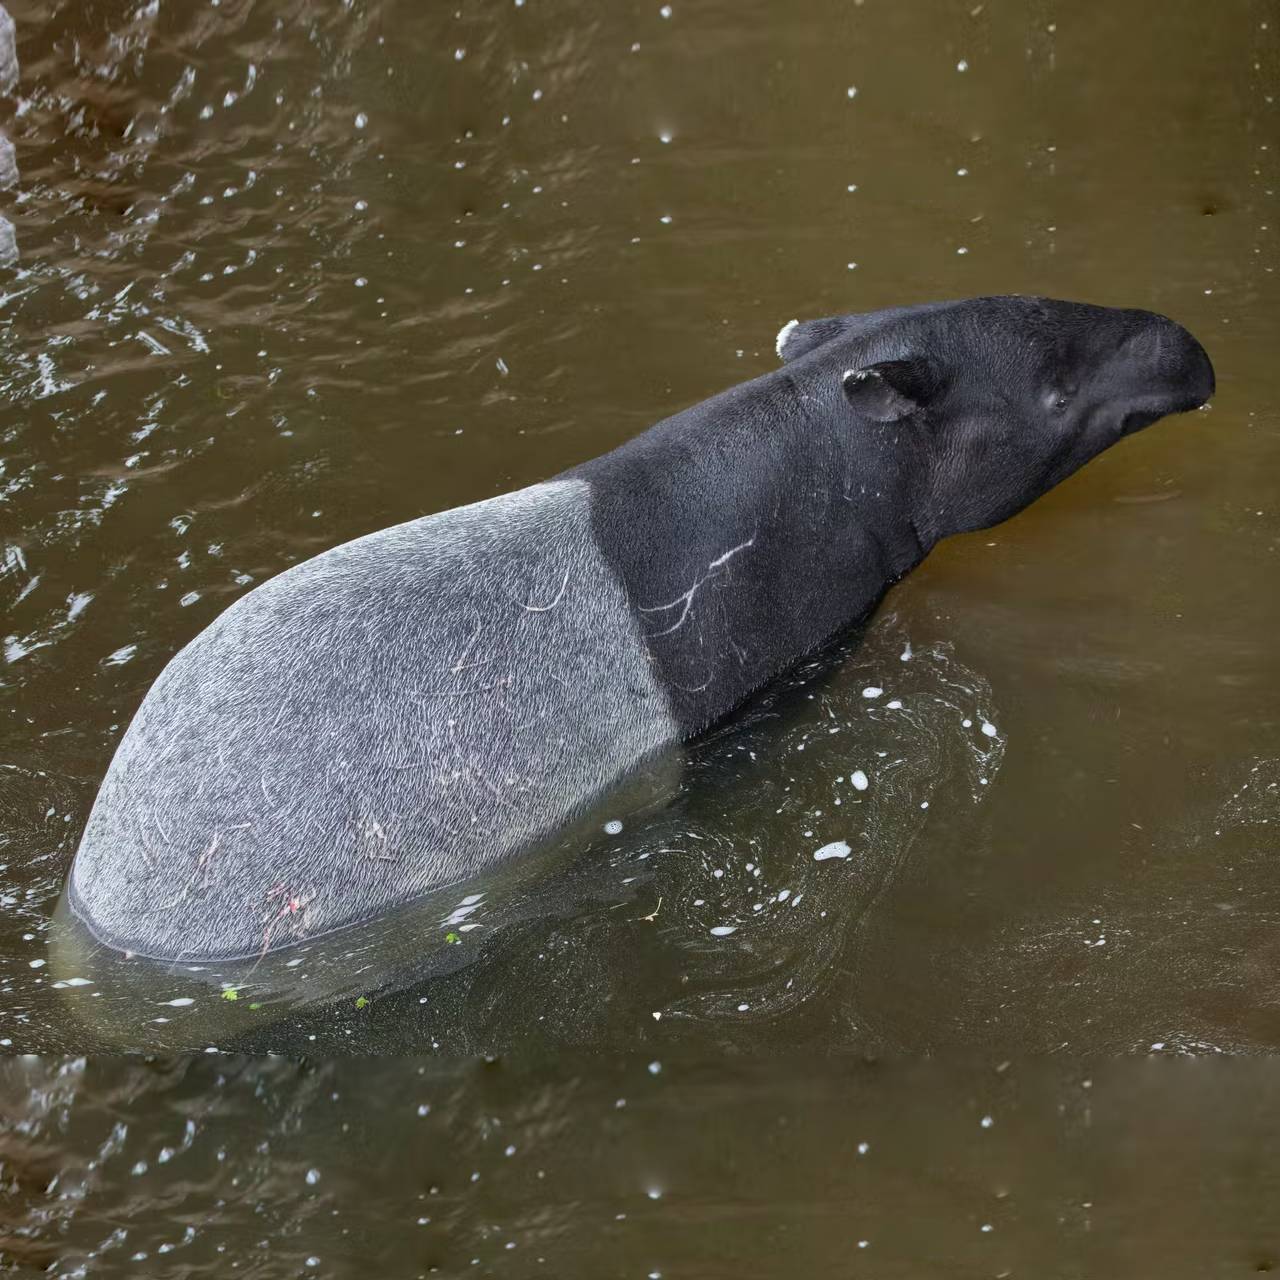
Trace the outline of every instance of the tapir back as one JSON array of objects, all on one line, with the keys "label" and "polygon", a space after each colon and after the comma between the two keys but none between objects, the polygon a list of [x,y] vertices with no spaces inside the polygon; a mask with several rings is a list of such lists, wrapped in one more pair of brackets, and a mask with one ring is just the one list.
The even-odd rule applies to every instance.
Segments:
[{"label": "tapir back", "polygon": [[71,882],[72,907],[110,945],[163,957],[247,955],[365,918],[472,875],[548,833],[677,732],[622,588],[592,540],[588,484],[563,479],[383,530],[330,550],[271,579],[234,604],[174,658],[152,687],[118,748],[86,828]]}]

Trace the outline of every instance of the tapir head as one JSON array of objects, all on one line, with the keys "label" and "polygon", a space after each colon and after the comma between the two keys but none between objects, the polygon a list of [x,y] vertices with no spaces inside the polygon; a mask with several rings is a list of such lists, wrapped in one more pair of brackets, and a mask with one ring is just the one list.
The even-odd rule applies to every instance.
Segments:
[{"label": "tapir head", "polygon": [[1201,407],[1214,392],[1214,371],[1205,350],[1185,329],[1157,313],[1011,295],[931,304],[791,323],[778,334],[778,355],[799,367],[812,352],[813,364],[838,376],[846,405],[858,418],[906,433],[927,470],[920,513],[936,536],[983,528],[1013,515],[1116,441],[1167,415]]}]

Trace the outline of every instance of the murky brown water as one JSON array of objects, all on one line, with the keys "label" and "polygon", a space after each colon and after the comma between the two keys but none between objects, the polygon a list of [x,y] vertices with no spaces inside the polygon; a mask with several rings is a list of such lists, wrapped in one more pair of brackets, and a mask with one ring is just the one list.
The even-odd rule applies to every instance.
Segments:
[{"label": "murky brown water", "polygon": [[281,1060],[11,1062],[0,1077],[0,1098],[16,1119],[1,1148],[7,1180],[0,1206],[0,1243],[34,1268],[54,1258],[54,1274],[102,1276],[448,1276],[577,1277],[890,1277],[1246,1277],[1280,1268],[1276,1164],[1257,1136],[1280,1125],[1280,1091],[1271,1063],[1128,1061],[1084,1067],[1046,1060],[1028,1065],[805,1063],[790,1059],[707,1061],[524,1055],[518,1064],[380,1058],[300,1065]]},{"label": "murky brown water", "polygon": [[[298,1066],[255,1060],[12,1062],[0,1086],[0,1257],[56,1258],[60,1273],[299,1275],[421,1272],[577,1275],[1231,1275],[1275,1258],[1275,1185],[1254,1144],[1277,1113],[1267,1070],[1241,1063],[1079,1065],[1089,1054],[1280,1050],[1280,592],[1280,410],[1275,389],[1278,15],[1266,0],[1150,5],[803,3],[335,3],[14,3],[20,79],[0,110],[18,170],[0,205],[18,251],[0,291],[0,1048],[58,1054],[124,1048],[504,1054],[502,1070],[456,1059]],[[54,910],[82,823],[123,726],[164,661],[242,591],[304,556],[384,525],[530,483],[615,445],[663,415],[773,366],[773,333],[792,317],[1007,290],[1161,309],[1201,337],[1219,370],[1214,407],[1128,440],[1007,526],[945,544],[892,595],[862,641],[796,679],[618,801],[623,835],[575,834],[523,876],[495,878],[478,904],[448,903],[244,973],[166,973],[57,949]],[[878,1069],[813,1065],[830,1053],[892,1055]],[[917,1053],[991,1059],[990,1066],[906,1067]],[[836,839],[856,856],[815,863],[813,849]],[[417,1094],[434,1106],[417,1141]],[[462,942],[435,945],[455,915]]]}]

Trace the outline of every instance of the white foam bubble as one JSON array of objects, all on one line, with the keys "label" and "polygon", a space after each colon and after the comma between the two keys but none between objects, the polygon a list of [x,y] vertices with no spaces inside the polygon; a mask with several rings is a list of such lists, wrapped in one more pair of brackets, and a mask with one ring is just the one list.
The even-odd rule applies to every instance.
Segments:
[{"label": "white foam bubble", "polygon": [[835,841],[827,844],[816,850],[813,856],[815,860],[843,859],[848,857],[851,852],[851,848],[847,842],[841,841]]}]

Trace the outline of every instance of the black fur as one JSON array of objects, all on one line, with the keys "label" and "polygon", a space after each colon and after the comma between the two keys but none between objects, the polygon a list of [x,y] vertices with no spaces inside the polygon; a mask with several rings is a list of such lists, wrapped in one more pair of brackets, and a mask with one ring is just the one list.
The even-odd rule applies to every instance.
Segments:
[{"label": "black fur", "polygon": [[945,535],[992,525],[1014,514],[1122,436],[1168,413],[1199,407],[1213,393],[1214,373],[1203,348],[1181,327],[1153,313],[1023,297],[996,297],[813,320],[792,328],[781,349],[786,366],[686,410],[575,472],[590,481],[595,540],[622,580],[682,732],[691,736],[722,716],[765,682],[863,615]]}]

